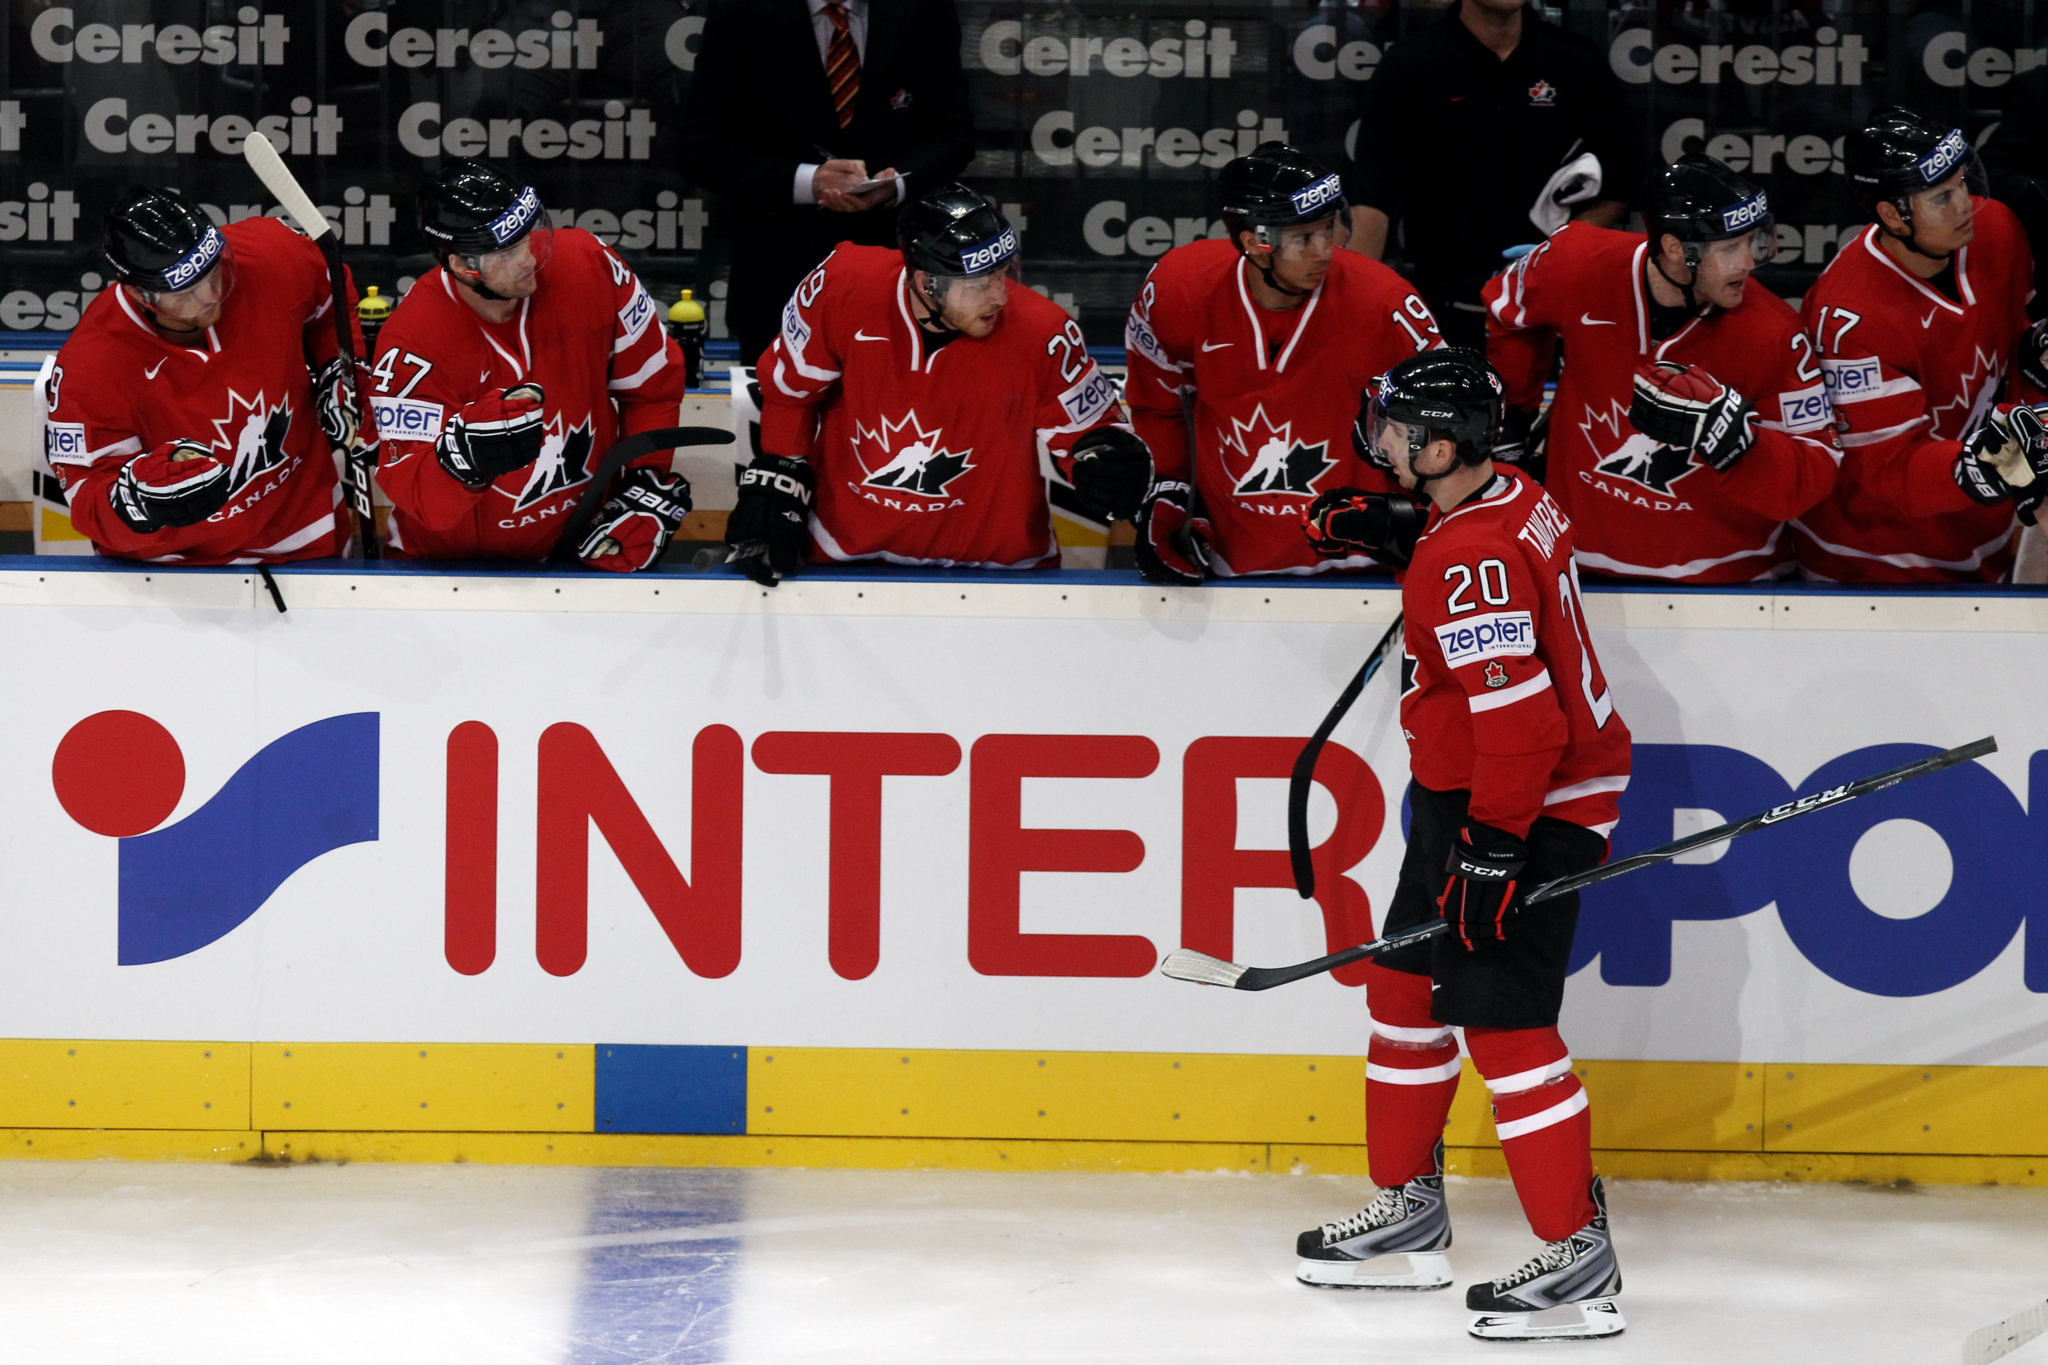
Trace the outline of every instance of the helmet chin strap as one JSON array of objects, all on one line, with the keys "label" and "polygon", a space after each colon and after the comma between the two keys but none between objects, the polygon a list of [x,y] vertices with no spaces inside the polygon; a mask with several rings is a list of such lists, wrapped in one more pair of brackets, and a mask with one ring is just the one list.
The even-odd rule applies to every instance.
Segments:
[{"label": "helmet chin strap", "polygon": [[1897,201],[1891,201],[1898,210],[1907,230],[1903,235],[1892,232],[1879,223],[1880,229],[1886,236],[1903,243],[1908,250],[1928,260],[1946,264],[1953,259],[1955,252],[1936,254],[1928,251],[1917,242],[1917,231],[1909,203],[1902,208]]},{"label": "helmet chin strap", "polygon": [[1694,291],[1698,276],[1698,265],[1696,261],[1690,263],[1689,278],[1683,282],[1673,279],[1662,267],[1662,256],[1661,251],[1651,257],[1652,268],[1672,287],[1680,290],[1684,298],[1686,308],[1690,311],[1698,311],[1700,305]]},{"label": "helmet chin strap", "polygon": [[[461,285],[483,299],[490,301],[515,301],[491,289],[485,284],[480,270],[475,271],[475,280],[466,278],[450,269],[449,273]],[[460,259],[460,253],[451,252],[442,259],[443,268],[447,270],[450,257]],[[465,260],[465,269],[470,268]]]},{"label": "helmet chin strap", "polygon": [[914,291],[916,299],[924,311],[919,320],[919,328],[942,342],[964,334],[944,320],[943,309],[938,293],[931,285],[927,274],[927,284],[922,288]]},{"label": "helmet chin strap", "polygon": [[[1261,264],[1259,260],[1240,243],[1240,251],[1245,260],[1259,273],[1267,287],[1278,293],[1294,298],[1304,298],[1314,291],[1293,288],[1278,282],[1270,264]],[[1269,245],[1261,243],[1267,246],[1269,262],[1275,254],[1274,249]]]}]

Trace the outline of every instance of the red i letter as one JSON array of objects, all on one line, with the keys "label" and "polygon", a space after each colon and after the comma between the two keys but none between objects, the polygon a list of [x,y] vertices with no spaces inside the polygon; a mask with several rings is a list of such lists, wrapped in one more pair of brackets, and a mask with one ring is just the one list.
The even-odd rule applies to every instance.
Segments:
[{"label": "red i letter", "polygon": [[447,742],[444,913],[444,953],[452,969],[472,976],[483,972],[494,962],[498,840],[498,743],[494,731],[482,722],[468,721],[451,730]]}]

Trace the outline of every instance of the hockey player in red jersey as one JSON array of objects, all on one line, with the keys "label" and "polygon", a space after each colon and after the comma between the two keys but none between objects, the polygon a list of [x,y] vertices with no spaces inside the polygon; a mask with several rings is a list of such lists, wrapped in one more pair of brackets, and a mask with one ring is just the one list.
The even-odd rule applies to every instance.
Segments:
[{"label": "hockey player in red jersey", "polygon": [[1510,408],[1534,413],[1560,345],[1567,359],[1548,415],[1545,484],[1576,525],[1578,564],[1605,575],[1666,582],[1727,583],[1777,576],[1792,563],[1785,525],[1829,494],[1841,459],[1817,356],[1794,311],[1750,276],[1775,250],[1774,230],[1764,193],[1717,160],[1694,154],[1652,173],[1639,196],[1649,236],[1571,223],[1486,285],[1490,357],[1505,381]]},{"label": "hockey player in red jersey", "polygon": [[[1532,481],[1487,459],[1500,423],[1502,382],[1477,352],[1455,347],[1405,361],[1388,374],[1359,420],[1365,447],[1433,508],[1421,533],[1385,516],[1389,498],[1357,490],[1329,499],[1308,533],[1405,566],[1402,726],[1410,741],[1412,822],[1395,895],[1380,932],[1411,930],[1441,916],[1450,932],[1379,956],[1368,969],[1369,1042],[1366,1096],[1370,1175],[1380,1194],[1358,1214],[1300,1235],[1298,1277],[1312,1285],[1420,1289],[1447,1287],[1451,1230],[1443,1183],[1442,1132],[1459,1080],[1459,1050],[1451,1026],[1464,1027],[1466,1048],[1493,1096],[1493,1116],[1514,1186],[1543,1252],[1510,1275],[1468,1288],[1472,1334],[1495,1339],[1611,1336],[1624,1326],[1613,1299],[1621,1287],[1601,1184],[1591,1167],[1588,1102],[1557,1026],[1579,903],[1575,893],[1521,909],[1526,889],[1600,864],[1630,772],[1630,738],[1592,648],[1574,568],[1574,528],[1556,501]],[[1396,1253],[1409,1256],[1407,1273],[1387,1272],[1368,1263]]]},{"label": "hockey player in red jersey", "polygon": [[48,460],[66,489],[73,524],[101,554],[175,564],[267,563],[340,554],[350,538],[332,452],[354,433],[354,417],[343,399],[329,275],[321,251],[283,224],[260,217],[216,228],[198,208],[171,190],[134,185],[106,216],[102,249],[118,284],[96,298],[58,355],[49,386]]},{"label": "hockey player in red jersey", "polygon": [[[684,363],[644,285],[613,252],[580,228],[551,229],[537,193],[481,162],[456,161],[419,198],[419,223],[442,268],[416,282],[382,326],[370,395],[385,439],[378,480],[393,504],[390,541],[394,552],[422,558],[536,561],[547,558],[604,452],[623,436],[676,425],[684,390]],[[575,550],[584,566],[625,573],[656,565],[691,506],[688,482],[671,470],[672,454],[662,450],[629,463]]]},{"label": "hockey player in red jersey", "polygon": [[1177,247],[1153,266],[1128,317],[1126,395],[1135,429],[1152,450],[1158,473],[1137,544],[1138,567],[1152,582],[1194,584],[1213,574],[1294,573],[1369,566],[1370,561],[1348,554],[1318,560],[1299,535],[1300,513],[1321,489],[1355,485],[1388,492],[1393,486],[1352,452],[1349,438],[1360,394],[1397,361],[1442,344],[1432,313],[1405,280],[1376,260],[1344,249],[1350,219],[1338,179],[1303,152],[1271,141],[1224,166],[1218,186],[1228,241],[1204,240]]},{"label": "hockey player in red jersey", "polygon": [[938,188],[899,213],[899,251],[843,244],[804,281],[785,307],[781,331],[759,363],[762,452],[743,473],[727,533],[730,563],[769,585],[802,562],[881,560],[899,564],[1009,568],[1054,567],[1058,562],[1042,456],[1088,514],[1106,520],[1134,515],[1152,470],[1144,445],[1121,423],[1115,389],[1088,354],[1081,331],[1057,305],[1016,283],[1017,236],[992,202],[956,183]]},{"label": "hockey player in red jersey", "polygon": [[1961,132],[1902,108],[1887,108],[1847,139],[1844,156],[1851,183],[1877,220],[1840,250],[1804,298],[1804,310],[1843,430],[1844,466],[1836,494],[1797,522],[1799,561],[1808,576],[1839,581],[1934,582],[1998,581],[2013,563],[2015,491],[1997,470],[2026,462],[2000,401],[2040,402],[2043,392],[2016,370],[2039,369],[2040,339],[2026,347],[2033,258],[2017,218],[2002,204],[1987,198],[1975,153]]}]

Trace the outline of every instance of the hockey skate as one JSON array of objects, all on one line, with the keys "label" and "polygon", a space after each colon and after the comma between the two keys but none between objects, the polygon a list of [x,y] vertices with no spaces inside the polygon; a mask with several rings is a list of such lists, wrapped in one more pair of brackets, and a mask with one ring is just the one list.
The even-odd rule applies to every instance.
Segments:
[{"label": "hockey skate", "polygon": [[1468,1330],[1472,1336],[1490,1340],[1525,1341],[1591,1339],[1620,1334],[1627,1326],[1614,1300],[1623,1285],[1611,1238],[1602,1182],[1596,1175],[1590,1189],[1597,1213],[1587,1226],[1566,1239],[1548,1244],[1535,1258],[1506,1277],[1468,1288],[1467,1307],[1475,1313]]},{"label": "hockey skate", "polygon": [[[1435,1148],[1434,1171],[1395,1188],[1382,1188],[1372,1202],[1350,1218],[1299,1234],[1297,1279],[1304,1284],[1328,1288],[1434,1290],[1448,1287],[1452,1280],[1444,1250],[1451,1245],[1452,1233],[1444,1191],[1442,1141]],[[1398,1255],[1405,1257],[1406,1272],[1396,1271],[1391,1264],[1372,1267],[1374,1261]]]}]

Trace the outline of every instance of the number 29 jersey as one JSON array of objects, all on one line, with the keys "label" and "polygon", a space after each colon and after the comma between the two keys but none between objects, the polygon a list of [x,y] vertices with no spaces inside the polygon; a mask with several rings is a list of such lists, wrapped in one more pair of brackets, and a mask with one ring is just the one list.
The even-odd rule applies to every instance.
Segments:
[{"label": "number 29 jersey", "polygon": [[1469,790],[1471,818],[1523,838],[1539,814],[1566,820],[1605,836],[1618,820],[1618,798],[1630,775],[1631,738],[1594,651],[1573,564],[1573,529],[1553,497],[1520,474],[1502,472],[1485,488],[1448,513],[1434,510],[1402,580],[1405,624],[1401,715],[1416,783],[1434,791]]}]

